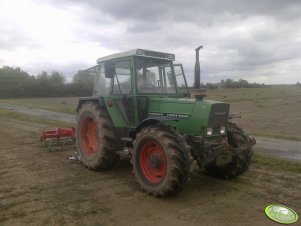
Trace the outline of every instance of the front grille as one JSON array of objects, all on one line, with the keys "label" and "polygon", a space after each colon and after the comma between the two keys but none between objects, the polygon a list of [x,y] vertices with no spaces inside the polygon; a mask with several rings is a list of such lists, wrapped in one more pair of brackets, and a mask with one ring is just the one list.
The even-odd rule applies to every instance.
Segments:
[{"label": "front grille", "polygon": [[210,114],[208,122],[208,127],[211,127],[213,130],[213,134],[211,135],[219,135],[220,133],[220,128],[221,126],[225,126],[228,120],[230,105],[225,103],[218,103],[212,105]]},{"label": "front grille", "polygon": [[217,135],[220,134],[220,126],[214,126],[212,127],[213,133],[213,135]]}]

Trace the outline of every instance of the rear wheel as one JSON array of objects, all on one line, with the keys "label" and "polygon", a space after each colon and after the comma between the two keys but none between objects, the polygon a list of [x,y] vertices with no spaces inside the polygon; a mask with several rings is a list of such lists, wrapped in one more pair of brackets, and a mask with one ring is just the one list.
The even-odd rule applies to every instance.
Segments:
[{"label": "rear wheel", "polygon": [[205,166],[205,168],[208,174],[215,177],[228,178],[230,179],[241,175],[248,170],[248,168],[251,162],[251,158],[253,153],[252,150],[252,144],[253,140],[246,134],[245,134],[241,128],[237,127],[237,125],[229,122],[228,124],[228,128],[227,132],[228,142],[231,148],[239,150],[233,155],[232,162],[222,166],[217,166],[215,162]]},{"label": "rear wheel", "polygon": [[176,131],[166,127],[158,125],[144,128],[137,135],[133,143],[132,156],[131,162],[133,166],[134,173],[138,182],[145,191],[155,196],[162,196],[179,191],[185,183],[189,180],[191,171],[192,159],[190,155],[189,148],[184,140]]},{"label": "rear wheel", "polygon": [[116,142],[116,137],[114,132],[114,128],[113,124],[111,120],[107,115],[105,111],[95,104],[89,102],[83,104],[81,108],[78,112],[77,119],[76,138],[79,157],[83,164],[88,168],[93,170],[104,169],[108,169],[114,166],[118,162],[119,158],[118,154],[116,154],[116,150],[115,146]]}]

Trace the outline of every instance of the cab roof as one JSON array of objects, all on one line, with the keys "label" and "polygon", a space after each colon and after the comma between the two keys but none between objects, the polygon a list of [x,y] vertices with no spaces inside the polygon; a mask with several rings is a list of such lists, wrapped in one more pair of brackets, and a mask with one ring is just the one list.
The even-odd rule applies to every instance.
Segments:
[{"label": "cab roof", "polygon": [[148,50],[140,49],[133,49],[128,51],[114,54],[103,57],[97,59],[97,62],[98,64],[105,61],[116,59],[124,57],[133,56],[138,56],[154,58],[159,59],[171,60],[173,61],[175,60],[175,56],[174,54],[161,52]]}]

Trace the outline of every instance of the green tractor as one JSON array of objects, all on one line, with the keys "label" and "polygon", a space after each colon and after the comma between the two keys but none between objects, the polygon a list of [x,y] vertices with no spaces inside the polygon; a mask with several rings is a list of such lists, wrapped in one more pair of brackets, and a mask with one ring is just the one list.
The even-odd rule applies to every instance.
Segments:
[{"label": "green tractor", "polygon": [[229,104],[210,100],[205,100],[203,90],[199,89],[200,73],[198,58],[199,47],[196,51],[195,82],[195,98],[191,98],[183,68],[181,64],[174,64],[175,54],[138,49],[99,58],[96,66],[87,70],[95,75],[95,82],[93,96],[80,98],[77,109],[77,123],[76,134],[78,154],[84,166],[92,170],[106,170],[112,168],[118,161],[121,153],[130,155],[134,173],[138,182],[145,191],[155,196],[162,196],[179,191],[190,178],[193,159],[212,176],[224,178],[234,178],[244,173],[250,165],[252,154],[252,147],[255,143],[255,139],[248,136],[238,127],[233,123],[229,122]]}]

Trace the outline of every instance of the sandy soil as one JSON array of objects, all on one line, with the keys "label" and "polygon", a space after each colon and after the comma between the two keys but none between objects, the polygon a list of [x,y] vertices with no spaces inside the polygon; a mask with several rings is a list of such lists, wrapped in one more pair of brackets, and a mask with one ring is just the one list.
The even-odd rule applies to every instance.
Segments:
[{"label": "sandy soil", "polygon": [[221,180],[208,177],[203,171],[195,167],[191,181],[187,185],[185,190],[174,196],[165,198],[155,198],[141,191],[131,171],[131,165],[127,159],[122,160],[119,165],[110,171],[100,172],[89,171],[77,162],[68,159],[68,156],[74,154],[75,146],[70,146],[64,150],[55,149],[50,152],[39,143],[38,132],[44,126],[0,117],[0,225],[157,225],[268,225],[279,225],[266,218],[263,211],[265,206],[271,203],[278,203],[290,206],[301,214],[301,175],[281,171],[273,172],[260,165],[252,165],[249,171],[241,177],[231,181]]}]

